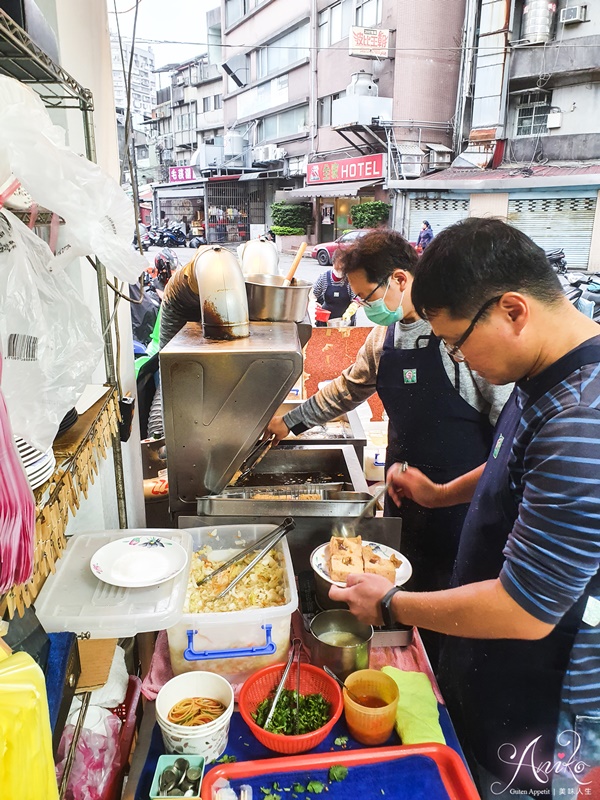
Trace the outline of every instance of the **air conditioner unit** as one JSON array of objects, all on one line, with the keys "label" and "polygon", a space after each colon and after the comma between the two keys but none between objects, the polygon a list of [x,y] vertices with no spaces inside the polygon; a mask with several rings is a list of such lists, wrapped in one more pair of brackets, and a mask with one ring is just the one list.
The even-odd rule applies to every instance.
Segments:
[{"label": "air conditioner unit", "polygon": [[253,148],[252,153],[252,158],[253,162],[264,162],[268,160],[268,146],[261,146]]},{"label": "air conditioner unit", "polygon": [[275,144],[268,144],[263,149],[264,153],[263,154],[263,160],[268,161],[272,161],[277,159],[276,153],[278,149]]},{"label": "air conditioner unit", "polygon": [[275,148],[275,150],[273,158],[275,160],[281,160],[285,158],[286,154],[287,151],[283,148]]},{"label": "air conditioner unit", "polygon": [[560,22],[565,25],[578,23],[586,20],[587,5],[579,5],[565,8],[560,11]]}]

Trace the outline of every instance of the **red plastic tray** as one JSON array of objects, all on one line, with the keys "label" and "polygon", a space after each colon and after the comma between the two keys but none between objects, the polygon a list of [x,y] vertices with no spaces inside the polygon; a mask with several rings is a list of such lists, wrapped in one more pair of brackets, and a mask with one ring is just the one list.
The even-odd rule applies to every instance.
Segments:
[{"label": "red plastic tray", "polygon": [[204,777],[201,793],[202,800],[212,800],[212,786],[217,779],[237,780],[285,772],[311,771],[320,768],[327,768],[335,763],[349,767],[371,763],[395,760],[410,756],[419,755],[430,757],[436,764],[450,800],[480,800],[477,790],[460,756],[451,748],[445,745],[432,743],[428,744],[408,745],[352,751],[319,753],[226,764],[212,768]]}]

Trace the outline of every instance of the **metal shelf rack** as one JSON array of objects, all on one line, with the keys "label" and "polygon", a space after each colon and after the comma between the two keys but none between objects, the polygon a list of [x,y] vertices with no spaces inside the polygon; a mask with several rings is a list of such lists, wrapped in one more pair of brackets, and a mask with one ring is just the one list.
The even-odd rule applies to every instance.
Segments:
[{"label": "metal shelf rack", "polygon": [[[4,11],[0,8],[0,75],[8,76],[28,85],[38,93],[47,108],[77,109],[81,112],[87,159],[96,162],[96,150],[93,120],[93,97],[91,92],[82,86],[69,74],[45,54],[30,38]],[[104,357],[107,385],[116,390],[117,381],[106,270],[103,264],[95,258],[100,317],[104,340]],[[123,461],[119,434],[112,436],[112,447],[115,475],[119,525],[123,528],[127,527]]]}]

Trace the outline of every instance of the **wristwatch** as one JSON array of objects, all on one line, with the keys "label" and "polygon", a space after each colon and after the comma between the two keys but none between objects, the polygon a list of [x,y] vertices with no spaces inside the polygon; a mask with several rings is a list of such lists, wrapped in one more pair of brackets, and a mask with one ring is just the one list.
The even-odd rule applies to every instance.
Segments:
[{"label": "wristwatch", "polygon": [[384,627],[391,628],[396,624],[391,612],[391,607],[392,599],[397,592],[402,591],[401,587],[393,586],[380,601],[380,608]]}]

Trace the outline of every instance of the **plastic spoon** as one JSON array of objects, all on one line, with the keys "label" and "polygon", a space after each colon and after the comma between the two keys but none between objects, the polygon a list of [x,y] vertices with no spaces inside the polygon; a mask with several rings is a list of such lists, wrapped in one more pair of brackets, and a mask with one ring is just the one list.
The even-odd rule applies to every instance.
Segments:
[{"label": "plastic spoon", "polygon": [[340,685],[342,689],[345,689],[351,699],[358,704],[362,705],[357,695],[352,692],[346,685],[331,669],[324,665],[323,670]]}]

